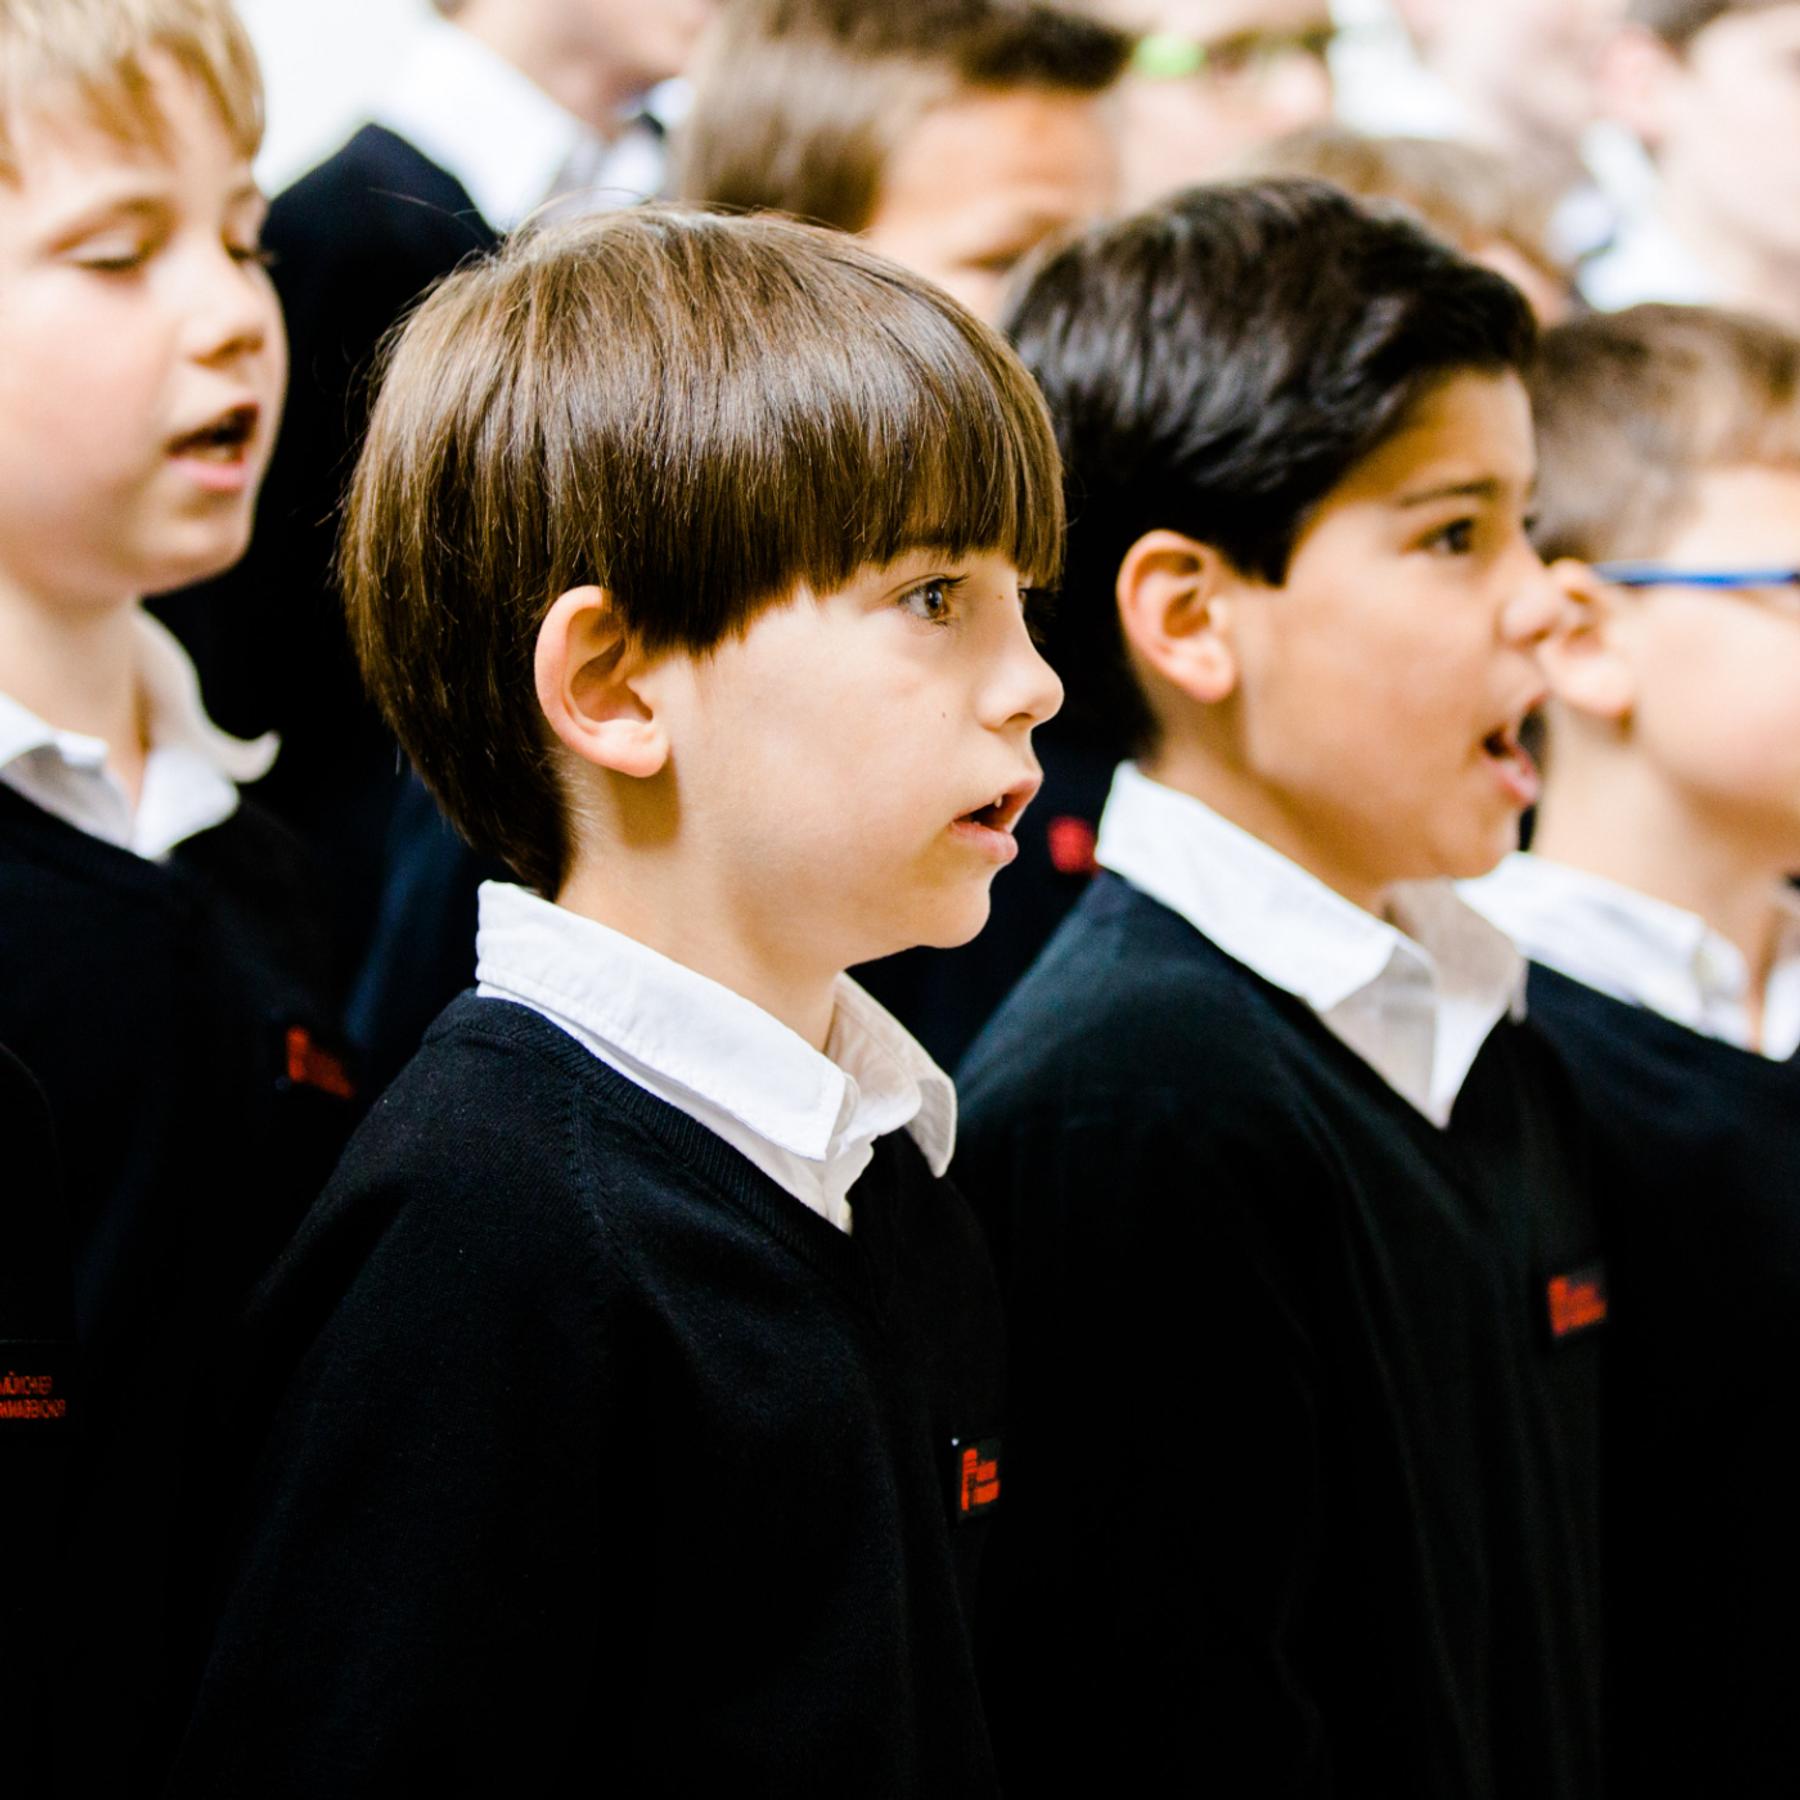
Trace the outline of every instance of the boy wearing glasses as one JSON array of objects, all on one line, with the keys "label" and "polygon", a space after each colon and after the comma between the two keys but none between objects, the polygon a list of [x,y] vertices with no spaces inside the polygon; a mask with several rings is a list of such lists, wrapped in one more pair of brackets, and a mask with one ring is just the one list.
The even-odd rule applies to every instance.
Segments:
[{"label": "boy wearing glasses", "polygon": [[1137,37],[1131,65],[1120,86],[1118,115],[1125,204],[1141,206],[1198,181],[1216,179],[1245,153],[1289,133],[1323,123],[1332,111],[1333,87],[1327,56],[1335,31],[1328,0],[1093,0],[1089,8]]},{"label": "boy wearing glasses", "polygon": [[1532,375],[1541,465],[1539,544],[1569,597],[1569,620],[1542,656],[1550,684],[1548,766],[1533,855],[1513,857],[1467,892],[1531,956],[1530,1012],[1561,1046],[1598,1132],[1616,1335],[1608,1492],[1615,1773],[1622,1792],[1638,1791],[1654,1770],[1674,1792],[1785,1792],[1800,1742],[1790,1700],[1800,1669],[1790,1610],[1800,1568],[1792,1517],[1798,1494],[1784,1449],[1800,1292],[1800,912],[1785,879],[1800,863],[1800,341],[1769,325],[1716,310],[1648,305],[1551,331]]}]

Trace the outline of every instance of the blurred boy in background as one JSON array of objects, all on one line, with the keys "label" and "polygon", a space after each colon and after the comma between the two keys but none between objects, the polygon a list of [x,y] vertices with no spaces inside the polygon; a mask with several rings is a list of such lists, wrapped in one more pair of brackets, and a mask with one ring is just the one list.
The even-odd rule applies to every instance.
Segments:
[{"label": "blurred boy in background", "polygon": [[1590,160],[1610,147],[1597,139],[1602,59],[1623,12],[1624,0],[1509,0],[1492,6],[1444,0],[1339,0],[1347,24],[1340,61],[1340,118],[1373,135],[1421,135],[1467,143],[1503,159],[1516,181],[1548,197],[1551,253],[1560,261],[1573,262],[1604,245],[1616,226],[1617,203]]},{"label": "blurred boy in background", "polygon": [[1247,150],[1288,133],[1322,123],[1332,111],[1333,85],[1328,57],[1335,29],[1328,0],[1089,0],[1086,9],[1134,35],[1134,55],[1118,94],[1125,206],[1138,207],[1195,182],[1217,179]]},{"label": "blurred boy in background", "polygon": [[[293,384],[248,556],[227,578],[163,609],[196,654],[209,704],[234,729],[280,731],[285,752],[267,787],[266,801],[315,847],[332,880],[334,934],[346,980],[364,961],[391,861],[410,859],[441,830],[434,810],[414,793],[397,834],[391,813],[404,789],[392,738],[361,690],[329,567],[339,502],[363,430],[367,370],[380,337],[435,280],[555,199],[621,205],[655,190],[661,179],[661,133],[640,111],[647,91],[680,69],[713,0],[440,0],[369,124],[272,202],[265,237],[292,347]],[[440,934],[416,911],[414,944],[467,943],[473,920],[473,882],[445,888],[433,867],[413,896],[452,913]],[[400,1057],[442,1001],[441,987],[464,985],[470,973],[460,956],[450,974],[407,969],[433,993]],[[357,1035],[372,1041],[367,1002],[357,1002]]]},{"label": "blurred boy in background", "polygon": [[1604,77],[1607,108],[1644,144],[1656,168],[1650,204],[1584,272],[1583,291],[1593,305],[1610,310],[1645,301],[1709,303],[1751,311],[1800,330],[1800,3],[1781,0],[1631,0],[1628,25],[1607,54]]},{"label": "blurred boy in background", "polygon": [[285,362],[280,314],[258,247],[264,207],[250,170],[262,127],[260,83],[248,40],[225,0],[5,0],[0,6],[0,934],[0,1038],[25,1061],[48,1100],[64,1165],[83,1409],[56,1642],[39,1646],[53,1672],[60,1779],[75,1794],[130,1792],[145,1770],[157,1691],[169,1663],[168,1616],[185,1594],[173,1544],[206,1510],[195,1431],[220,1328],[328,1173],[352,1121],[320,903],[299,845],[237,788],[267,772],[276,745],[229,738],[203,712],[191,662],[140,600],[223,569],[242,553],[281,407]]},{"label": "blurred boy in background", "polygon": [[1800,914],[1786,878],[1800,868],[1800,340],[1753,318],[1696,308],[1646,306],[1572,323],[1547,335],[1532,374],[1541,461],[1536,537],[1566,592],[1573,617],[1542,653],[1550,684],[1546,781],[1532,849],[1465,891],[1532,958],[1531,1013],[1562,1050],[1602,1145],[1596,1161],[1617,1314],[1609,1395],[1608,1517],[1614,1776],[1620,1791],[1786,1795],[1800,1754],[1793,1697],[1800,1675],[1793,1611],[1800,1585],[1799,1490],[1787,1446],[1800,1334]]},{"label": "blurred boy in background", "polygon": [[685,199],[752,210],[774,210],[861,234],[872,247],[931,278],[983,317],[993,318],[1009,271],[1039,242],[1098,217],[1117,197],[1117,154],[1101,99],[1119,75],[1130,46],[1124,35],[1048,4],[1009,5],[991,0],[925,0],[899,7],[872,0],[729,0],[696,60],[692,117],[680,144],[676,189]]},{"label": "blurred boy in background", "polygon": [[1546,190],[1533,186],[1497,153],[1446,137],[1366,137],[1338,126],[1324,126],[1282,138],[1245,158],[1239,172],[1249,175],[1313,177],[1327,181],[1360,199],[1397,201],[1464,254],[1505,276],[1526,295],[1540,324],[1556,323],[1567,314],[1574,299],[1570,275],[1550,250],[1551,197]]}]

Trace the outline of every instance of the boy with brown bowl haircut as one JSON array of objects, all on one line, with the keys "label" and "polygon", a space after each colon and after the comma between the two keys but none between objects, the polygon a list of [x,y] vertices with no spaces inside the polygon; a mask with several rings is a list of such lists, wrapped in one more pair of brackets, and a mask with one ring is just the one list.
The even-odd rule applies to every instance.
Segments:
[{"label": "boy with brown bowl haircut", "polygon": [[342,570],[362,667],[402,742],[459,827],[521,876],[482,890],[477,990],[452,1004],[360,1133],[253,1320],[275,1395],[202,1693],[173,1787],[177,1794],[479,1792],[994,1794],[965,1618],[1000,1471],[999,1303],[974,1218],[944,1181],[956,1116],[948,1079],[841,971],[863,957],[972,935],[1037,778],[1029,737],[1061,697],[1026,628],[1027,584],[1056,572],[1061,520],[1056,452],[1040,396],[1001,340],[942,294],[844,236],[780,221],[647,209],[526,236],[443,285],[410,322],[387,371],[349,503]]},{"label": "boy with brown bowl haircut", "polygon": [[964,1061],[962,1180],[989,1223],[1009,1313],[1010,1488],[991,1563],[984,1662],[1002,1771],[1013,1790],[1573,1799],[1599,1792],[1595,1498],[1597,1319],[1575,1304],[1598,1282],[1572,1094],[1521,1010],[1523,959],[1456,896],[1447,878],[1486,871],[1513,843],[1536,782],[1516,730],[1544,689],[1535,654],[1558,599],[1524,532],[1535,463],[1523,370],[1534,328],[1518,291],[1397,217],[1379,217],[1317,182],[1275,181],[1199,189],[1078,240],[1040,267],[1014,314],[1015,341],[1052,403],[1076,505],[1051,649],[1083,704],[1136,746],[1101,815],[1097,880]]}]

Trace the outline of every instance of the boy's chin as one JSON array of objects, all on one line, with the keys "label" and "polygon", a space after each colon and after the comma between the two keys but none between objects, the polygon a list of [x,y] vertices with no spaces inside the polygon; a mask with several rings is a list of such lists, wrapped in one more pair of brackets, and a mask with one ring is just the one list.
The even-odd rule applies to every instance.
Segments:
[{"label": "boy's chin", "polygon": [[152,596],[172,593],[218,576],[235,566],[247,552],[250,540],[249,522],[247,517],[242,526],[217,529],[205,535],[196,534],[193,541],[180,550],[158,558],[154,566],[145,570],[137,585],[137,591]]},{"label": "boy's chin", "polygon": [[970,891],[945,897],[942,903],[918,914],[906,921],[898,941],[886,955],[913,948],[949,950],[967,944],[979,935],[990,917],[991,903],[987,883],[972,884]]}]

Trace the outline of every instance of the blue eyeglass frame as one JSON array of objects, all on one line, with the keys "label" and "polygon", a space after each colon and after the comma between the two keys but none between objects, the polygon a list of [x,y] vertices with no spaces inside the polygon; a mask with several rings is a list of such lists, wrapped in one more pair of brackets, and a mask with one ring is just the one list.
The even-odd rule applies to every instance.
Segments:
[{"label": "blue eyeglass frame", "polygon": [[1726,590],[1800,586],[1800,567],[1728,569],[1687,569],[1650,561],[1621,561],[1593,565],[1593,573],[1602,580],[1617,586],[1638,587],[1662,585],[1678,585]]}]

